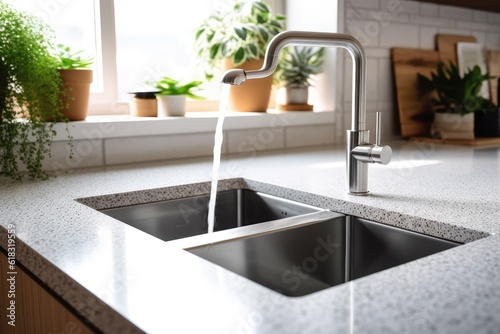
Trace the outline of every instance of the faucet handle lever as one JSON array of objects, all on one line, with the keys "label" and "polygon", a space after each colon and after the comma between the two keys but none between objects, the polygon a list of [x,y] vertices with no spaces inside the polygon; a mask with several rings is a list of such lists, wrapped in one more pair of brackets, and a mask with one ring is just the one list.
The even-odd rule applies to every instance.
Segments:
[{"label": "faucet handle lever", "polygon": [[392,151],[391,147],[386,145],[384,146],[381,145],[381,113],[377,111],[376,116],[376,135],[375,144],[366,144],[360,145],[352,149],[351,153],[358,161],[366,163],[376,163],[386,165],[391,161],[392,157]]},{"label": "faucet handle lever", "polygon": [[371,161],[377,163],[385,165],[389,163],[392,158],[392,150],[390,146],[381,146],[381,112],[376,112],[376,125],[375,144],[372,148],[370,156],[371,156]]},{"label": "faucet handle lever", "polygon": [[376,112],[376,119],[375,138],[375,144],[376,146],[380,146],[381,144],[381,112]]}]

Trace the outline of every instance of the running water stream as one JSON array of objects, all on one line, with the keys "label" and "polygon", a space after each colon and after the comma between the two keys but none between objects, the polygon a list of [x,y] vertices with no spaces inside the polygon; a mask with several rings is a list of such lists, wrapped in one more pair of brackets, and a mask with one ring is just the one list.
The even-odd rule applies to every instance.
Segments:
[{"label": "running water stream", "polygon": [[223,125],[227,110],[230,90],[231,85],[227,84],[223,84],[221,94],[218,118],[215,134],[215,142],[213,152],[213,165],[212,170],[211,191],[209,203],[208,218],[208,233],[212,233],[214,231],[215,215],[215,208],[217,192],[218,180],[220,165],[221,153],[223,138]]}]

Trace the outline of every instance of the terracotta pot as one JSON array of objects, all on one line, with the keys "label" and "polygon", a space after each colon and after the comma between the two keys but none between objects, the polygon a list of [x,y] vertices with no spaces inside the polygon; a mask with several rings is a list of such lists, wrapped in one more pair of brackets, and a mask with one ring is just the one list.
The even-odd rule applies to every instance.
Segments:
[{"label": "terracotta pot", "polygon": [[137,117],[157,117],[157,102],[156,98],[154,99],[149,99],[139,98],[133,97],[130,103],[130,115]]},{"label": "terracotta pot", "polygon": [[69,108],[63,108],[62,113],[67,117],[69,121],[78,121],[83,120],[87,117],[90,92],[90,85],[93,80],[93,71],[90,69],[61,69],[59,70],[64,86],[65,92],[61,94],[61,99],[64,105],[68,105]]},{"label": "terracotta pot", "polygon": [[157,103],[157,98],[155,94],[159,91],[145,91],[143,92],[131,92],[132,96],[130,100],[130,115],[137,117],[157,117],[158,112]]},{"label": "terracotta pot", "polygon": [[[252,112],[266,112],[268,107],[271,93],[271,89],[273,80],[272,76],[270,76],[265,78],[248,80],[239,86],[231,86],[229,102],[229,107],[231,111]],[[235,67],[231,59],[227,59],[223,62],[222,67],[223,71],[235,68],[238,68],[246,70],[256,70],[261,68],[263,63],[263,58],[256,60],[251,60]]]},{"label": "terracotta pot", "polygon": [[474,139],[474,114],[472,113],[462,116],[460,114],[448,113],[442,113],[436,112],[434,116],[434,120],[432,128],[432,135],[439,138],[444,139]]}]

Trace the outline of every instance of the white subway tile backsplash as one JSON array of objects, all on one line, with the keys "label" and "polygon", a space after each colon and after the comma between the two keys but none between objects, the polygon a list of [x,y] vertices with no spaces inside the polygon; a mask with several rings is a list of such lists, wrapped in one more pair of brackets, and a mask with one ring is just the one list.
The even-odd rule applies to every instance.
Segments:
[{"label": "white subway tile backsplash", "polygon": [[370,130],[370,142],[374,142],[375,138],[376,113],[377,111],[381,112],[382,122],[381,126],[381,130],[382,144],[389,139],[394,138],[395,115],[394,111],[391,109],[377,109],[379,110],[367,111],[366,129]]},{"label": "white subway tile backsplash", "polygon": [[378,68],[379,76],[377,85],[378,89],[378,97],[377,101],[392,101],[393,97],[393,82],[392,63],[390,58],[385,59],[378,59]]},{"label": "white subway tile backsplash", "polygon": [[[500,13],[487,12],[487,21],[498,25],[500,22]],[[499,32],[500,34],[500,30],[499,28]]]},{"label": "white subway tile backsplash", "polygon": [[311,146],[316,145],[333,144],[335,136],[335,128],[330,125],[314,125],[310,126],[290,127],[286,129],[286,147],[289,148]]},{"label": "white subway tile backsplash", "polygon": [[[140,137],[118,138],[105,139],[105,163],[108,165],[149,161],[156,161],[169,159],[204,156],[211,155],[213,151],[214,141],[214,133],[184,134]],[[223,152],[227,151],[224,147]]]},{"label": "white subway tile backsplash", "polygon": [[438,32],[438,28],[434,27],[429,27],[421,26],[420,29],[420,36],[419,47],[422,49],[435,49],[436,44],[435,39],[436,41],[436,35]]},{"label": "white subway tile backsplash", "polygon": [[387,101],[383,101],[378,103],[378,111],[380,111],[384,114],[383,115],[385,114],[383,113],[390,114],[391,111],[395,109],[395,104],[394,100],[391,100]]},{"label": "white subway tile backsplash", "polygon": [[420,12],[420,3],[415,1],[397,0],[399,1],[393,0],[381,0],[381,4],[380,8],[395,13],[395,12],[402,13],[412,14],[416,14]]},{"label": "white subway tile backsplash", "polygon": [[285,129],[282,127],[270,127],[272,126],[254,129],[227,131],[225,140],[227,141],[228,153],[243,153],[284,148],[285,146]]},{"label": "white subway tile backsplash", "polygon": [[473,10],[473,20],[479,22],[485,22],[487,19],[487,12],[478,10]]},{"label": "white subway tile backsplash", "polygon": [[440,7],[439,5],[439,16],[445,18],[450,18],[464,20],[468,20],[472,19],[472,11],[471,9],[463,8],[452,6],[441,5]]},{"label": "white subway tile backsplash", "polygon": [[453,28],[438,28],[438,30],[440,34],[459,35],[468,36],[472,35],[472,34],[470,30]]},{"label": "white subway tile backsplash", "polygon": [[379,42],[379,37],[382,27],[377,21],[373,20],[351,20],[347,25],[347,32],[353,36],[365,47],[374,47],[378,46]]},{"label": "white subway tile backsplash", "polygon": [[378,102],[376,101],[367,101],[366,104],[366,110],[369,111],[374,111],[378,110]]},{"label": "white subway tile backsplash", "polygon": [[477,42],[478,43],[484,45],[486,44],[486,33],[482,32],[471,32],[471,36],[472,35],[476,38]]},{"label": "white subway tile backsplash", "polygon": [[346,10],[346,17],[352,19],[368,19],[370,11],[366,9],[362,9],[358,8],[347,7]]},{"label": "white subway tile backsplash", "polygon": [[413,16],[416,16],[413,14],[399,13],[401,14],[393,15],[392,15],[390,20],[389,23],[389,24],[394,23],[410,23],[412,19]]},{"label": "white subway tile backsplash", "polygon": [[393,23],[381,29],[380,38],[380,46],[389,48],[394,47],[418,47],[419,37],[419,27],[415,25],[408,25]]},{"label": "white subway tile backsplash", "polygon": [[472,22],[468,21],[458,21],[457,23],[457,27],[463,29],[468,29],[474,31],[479,31],[490,32],[499,34],[500,32],[500,25],[496,24]]},{"label": "white subway tile backsplash", "polygon": [[496,33],[487,33],[486,36],[486,40],[485,45],[486,49],[500,49],[500,34]]},{"label": "white subway tile backsplash", "polygon": [[379,0],[346,0],[346,3],[347,7],[367,8],[379,8]]},{"label": "white subway tile backsplash", "polygon": [[390,49],[386,48],[367,48],[366,47],[365,52],[366,57],[371,58],[390,58],[391,54],[390,53]]},{"label": "white subway tile backsplash", "polygon": [[437,16],[438,14],[438,5],[434,4],[422,3],[420,9],[420,14],[424,16]]},{"label": "white subway tile backsplash", "polygon": [[455,27],[456,23],[454,19],[442,18],[431,17],[415,15],[411,17],[410,23],[421,26],[425,26],[446,27]]},{"label": "white subway tile backsplash", "polygon": [[[368,61],[367,78],[367,100],[368,121],[370,127],[374,127],[374,111],[383,110],[385,119],[383,129],[384,137],[393,137],[399,133],[396,105],[394,103],[394,92],[390,54],[391,47],[402,47],[428,49],[435,49],[435,36],[439,33],[475,36],[478,42],[485,45],[487,49],[500,49],[500,14],[449,6],[401,0],[381,0],[375,3],[366,1],[356,1],[347,6],[345,22],[346,31],[356,36],[364,46]],[[343,70],[345,78],[342,84],[343,92],[343,111],[341,121],[345,127],[350,128],[351,92],[351,64],[349,59]]]},{"label": "white subway tile backsplash", "polygon": [[366,95],[367,101],[378,101],[379,97],[378,90],[379,84],[378,59],[374,58],[367,58],[367,74],[366,78],[367,82],[366,89]]}]

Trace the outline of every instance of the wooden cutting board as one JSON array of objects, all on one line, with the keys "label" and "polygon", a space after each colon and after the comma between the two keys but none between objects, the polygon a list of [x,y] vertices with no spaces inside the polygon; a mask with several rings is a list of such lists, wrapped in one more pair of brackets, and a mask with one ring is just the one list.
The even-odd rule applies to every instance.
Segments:
[{"label": "wooden cutting board", "polygon": [[498,79],[500,76],[500,50],[488,50],[487,53],[487,69],[489,74],[493,76],[498,77],[490,80],[490,93],[491,101],[496,105],[498,105],[498,98],[497,94],[498,86]]},{"label": "wooden cutting board", "polygon": [[436,45],[439,52],[439,59],[446,64],[451,60],[454,64],[458,64],[457,59],[456,44],[460,42],[465,42],[476,43],[477,41],[474,36],[469,36],[453,35],[437,34],[436,37]]},{"label": "wooden cutting board", "polygon": [[394,79],[396,91],[396,97],[402,137],[423,136],[429,136],[432,122],[433,114],[432,104],[430,102],[432,95],[422,96],[419,92],[417,73],[424,75],[429,76],[431,72],[436,70],[439,55],[437,51],[421,49],[395,48],[391,50]]}]

